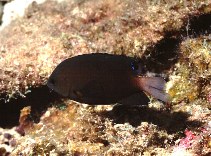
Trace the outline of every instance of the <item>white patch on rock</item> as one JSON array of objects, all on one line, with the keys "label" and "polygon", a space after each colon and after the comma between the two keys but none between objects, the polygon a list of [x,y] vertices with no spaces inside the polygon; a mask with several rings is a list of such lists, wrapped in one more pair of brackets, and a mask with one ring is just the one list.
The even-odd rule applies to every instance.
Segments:
[{"label": "white patch on rock", "polygon": [[17,19],[19,17],[23,17],[25,13],[25,9],[33,2],[37,2],[35,3],[40,4],[46,1],[47,0],[15,0],[11,2],[6,4],[4,7],[2,19],[2,25],[0,26],[0,30],[4,29],[3,28],[11,23],[11,21]]}]

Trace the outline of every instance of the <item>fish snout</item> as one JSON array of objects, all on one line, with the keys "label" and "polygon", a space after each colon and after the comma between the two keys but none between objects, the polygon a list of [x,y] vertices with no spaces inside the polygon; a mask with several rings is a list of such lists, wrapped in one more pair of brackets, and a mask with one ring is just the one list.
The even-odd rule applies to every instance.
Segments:
[{"label": "fish snout", "polygon": [[54,79],[50,77],[48,81],[47,80],[47,85],[50,89],[54,90],[55,86],[55,80]]}]

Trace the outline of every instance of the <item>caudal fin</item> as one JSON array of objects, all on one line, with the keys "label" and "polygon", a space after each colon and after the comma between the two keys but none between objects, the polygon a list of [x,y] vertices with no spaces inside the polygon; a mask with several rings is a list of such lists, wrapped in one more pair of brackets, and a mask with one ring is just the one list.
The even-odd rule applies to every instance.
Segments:
[{"label": "caudal fin", "polygon": [[169,102],[170,101],[170,97],[168,93],[165,92],[165,87],[166,83],[164,79],[160,77],[142,77],[141,79],[140,77],[141,88],[145,91],[151,95],[155,98],[161,100],[165,102]]}]

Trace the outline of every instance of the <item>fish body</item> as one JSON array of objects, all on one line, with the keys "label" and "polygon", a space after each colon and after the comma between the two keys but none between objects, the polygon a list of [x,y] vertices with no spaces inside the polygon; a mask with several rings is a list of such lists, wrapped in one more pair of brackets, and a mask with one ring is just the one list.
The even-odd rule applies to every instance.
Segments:
[{"label": "fish body", "polygon": [[[123,99],[139,92],[145,91],[152,95],[151,92],[156,91],[153,96],[166,102],[166,98],[167,94],[164,91],[165,82],[162,78],[158,77],[152,78],[143,77],[139,77],[143,69],[140,63],[137,63],[133,58],[121,55],[104,54],[100,53],[95,53],[93,54],[87,54],[81,55],[66,59],[57,66],[49,78],[47,83],[48,87],[52,89],[58,93],[73,100],[84,103],[91,104],[108,104],[115,103]],[[153,84],[154,88],[149,85]]]}]

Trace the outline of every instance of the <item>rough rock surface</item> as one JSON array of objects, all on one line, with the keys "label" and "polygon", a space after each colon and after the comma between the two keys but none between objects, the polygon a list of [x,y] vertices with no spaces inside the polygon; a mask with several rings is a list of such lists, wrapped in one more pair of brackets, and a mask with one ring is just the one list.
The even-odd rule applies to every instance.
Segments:
[{"label": "rough rock surface", "polygon": [[15,96],[26,96],[30,87],[44,85],[49,75],[57,64],[66,58],[76,55],[95,52],[103,52],[140,57],[146,64],[149,70],[167,74],[169,78],[167,89],[172,98],[171,108],[152,98],[148,107],[131,107],[127,108],[120,106],[102,106],[92,107],[67,100],[56,102],[42,116],[39,123],[29,122],[28,113],[26,118],[21,115],[19,127],[26,135],[18,139],[13,151],[7,150],[13,155],[117,155],[209,155],[211,151],[211,113],[210,109],[211,99],[211,51],[211,38],[210,34],[211,0],[197,1],[188,0],[180,1],[153,1],[127,0],[123,1],[117,0],[90,0],[86,1],[80,0],[72,0],[56,1],[48,0],[41,4],[35,2],[30,5],[25,12],[24,16],[13,21],[8,26],[1,30],[0,43],[0,63],[1,67],[0,72],[0,93],[6,94],[9,99]]}]

